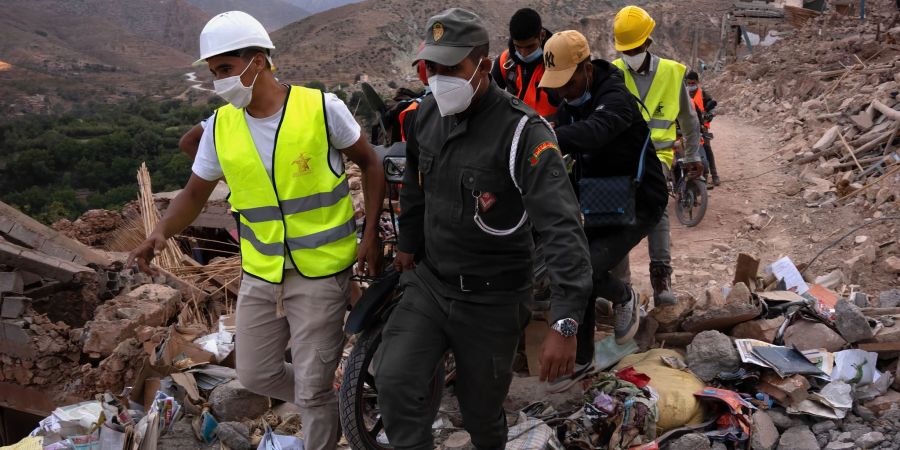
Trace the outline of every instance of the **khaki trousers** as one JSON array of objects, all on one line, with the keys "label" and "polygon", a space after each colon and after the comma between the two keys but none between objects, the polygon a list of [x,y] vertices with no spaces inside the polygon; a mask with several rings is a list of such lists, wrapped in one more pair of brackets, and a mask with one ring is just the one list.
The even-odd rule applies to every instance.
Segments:
[{"label": "khaki trousers", "polygon": [[[246,388],[258,394],[277,398],[297,405],[301,412],[305,445],[310,450],[335,449],[340,433],[337,397],[334,388],[334,374],[344,347],[343,321],[350,295],[350,270],[323,279],[306,279],[293,270],[286,270],[283,284],[271,284],[245,274],[242,278],[236,313],[236,369],[239,380]],[[277,317],[276,310],[279,299],[283,302],[285,317]],[[293,363],[285,363],[285,349],[289,346]]]}]

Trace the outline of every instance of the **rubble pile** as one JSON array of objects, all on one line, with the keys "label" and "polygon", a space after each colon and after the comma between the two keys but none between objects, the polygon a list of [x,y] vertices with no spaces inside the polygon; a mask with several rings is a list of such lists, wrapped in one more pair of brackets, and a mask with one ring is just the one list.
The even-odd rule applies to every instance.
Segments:
[{"label": "rubble pile", "polygon": [[[779,35],[779,41],[729,66],[709,80],[710,91],[729,100],[720,106],[722,111],[769,125],[781,141],[781,149],[772,156],[796,176],[782,187],[783,192],[792,196],[799,195],[809,207],[837,207],[849,204],[864,209],[873,218],[896,215],[900,201],[900,177],[898,173],[900,133],[900,17],[892,1],[866,3],[867,19],[862,22],[856,17],[833,12],[818,15]],[[758,229],[765,225],[748,219],[751,226]]]}]

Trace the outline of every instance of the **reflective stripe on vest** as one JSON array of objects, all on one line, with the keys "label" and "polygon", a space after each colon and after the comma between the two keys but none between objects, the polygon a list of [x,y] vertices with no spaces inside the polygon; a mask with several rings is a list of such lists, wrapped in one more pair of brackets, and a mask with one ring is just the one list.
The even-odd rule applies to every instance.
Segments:
[{"label": "reflective stripe on vest", "polygon": [[[661,58],[648,91],[642,99],[647,109],[641,111],[651,130],[651,138],[657,151],[658,158],[671,168],[674,157],[673,147],[677,138],[676,127],[676,122],[680,109],[680,97],[683,90],[683,81],[686,70],[684,66],[674,61]],[[634,80],[624,61],[620,58],[612,62],[624,73],[626,87],[636,97],[641,98]]]},{"label": "reflective stripe on vest", "polygon": [[[550,104],[548,93],[543,89],[538,86],[545,70],[543,63],[540,63],[535,66],[534,72],[524,93],[522,83],[523,76],[521,64],[514,64],[517,72],[516,81],[516,95],[539,114],[543,117],[548,117],[557,113],[557,107]],[[509,51],[507,48],[500,56],[500,70],[505,82],[508,82],[506,65],[510,58]]]},{"label": "reflective stripe on vest", "polygon": [[335,174],[329,162],[329,147],[323,95],[319,90],[290,86],[281,122],[276,133],[271,178],[266,171],[248,128],[243,109],[237,109],[228,104],[217,110],[214,126],[214,136],[217,154],[232,193],[229,200],[234,210],[240,213],[239,231],[243,270],[250,275],[272,283],[282,283],[286,251],[300,275],[313,278],[330,276],[349,268],[356,259],[356,224],[346,173]]}]

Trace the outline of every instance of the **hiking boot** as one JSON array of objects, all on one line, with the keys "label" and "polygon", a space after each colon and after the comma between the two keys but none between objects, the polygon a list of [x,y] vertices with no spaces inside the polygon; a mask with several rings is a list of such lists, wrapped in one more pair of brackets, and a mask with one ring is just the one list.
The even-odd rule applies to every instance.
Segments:
[{"label": "hiking boot", "polygon": [[598,371],[593,361],[586,364],[576,364],[575,369],[573,373],[556,379],[548,384],[547,391],[549,393],[559,393],[567,390],[583,379],[597,373]]},{"label": "hiking boot", "polygon": [[614,305],[614,328],[615,340],[617,344],[621,345],[627,342],[633,338],[637,331],[639,326],[639,317],[640,301],[638,296],[634,289],[627,285],[629,298],[628,302]]},{"label": "hiking boot", "polygon": [[673,305],[676,304],[677,300],[671,288],[671,280],[670,269],[664,266],[651,266],[650,270],[651,284],[654,294],[654,302],[655,306]]}]

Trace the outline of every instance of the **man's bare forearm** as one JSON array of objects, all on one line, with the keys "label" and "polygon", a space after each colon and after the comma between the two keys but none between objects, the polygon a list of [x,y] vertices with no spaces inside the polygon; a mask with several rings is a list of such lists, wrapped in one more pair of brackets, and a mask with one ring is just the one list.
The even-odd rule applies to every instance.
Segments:
[{"label": "man's bare forearm", "polygon": [[192,174],[185,188],[172,200],[163,217],[154,230],[154,233],[160,233],[167,239],[179,233],[189,226],[199,215],[216,185],[217,181],[210,182]]}]

